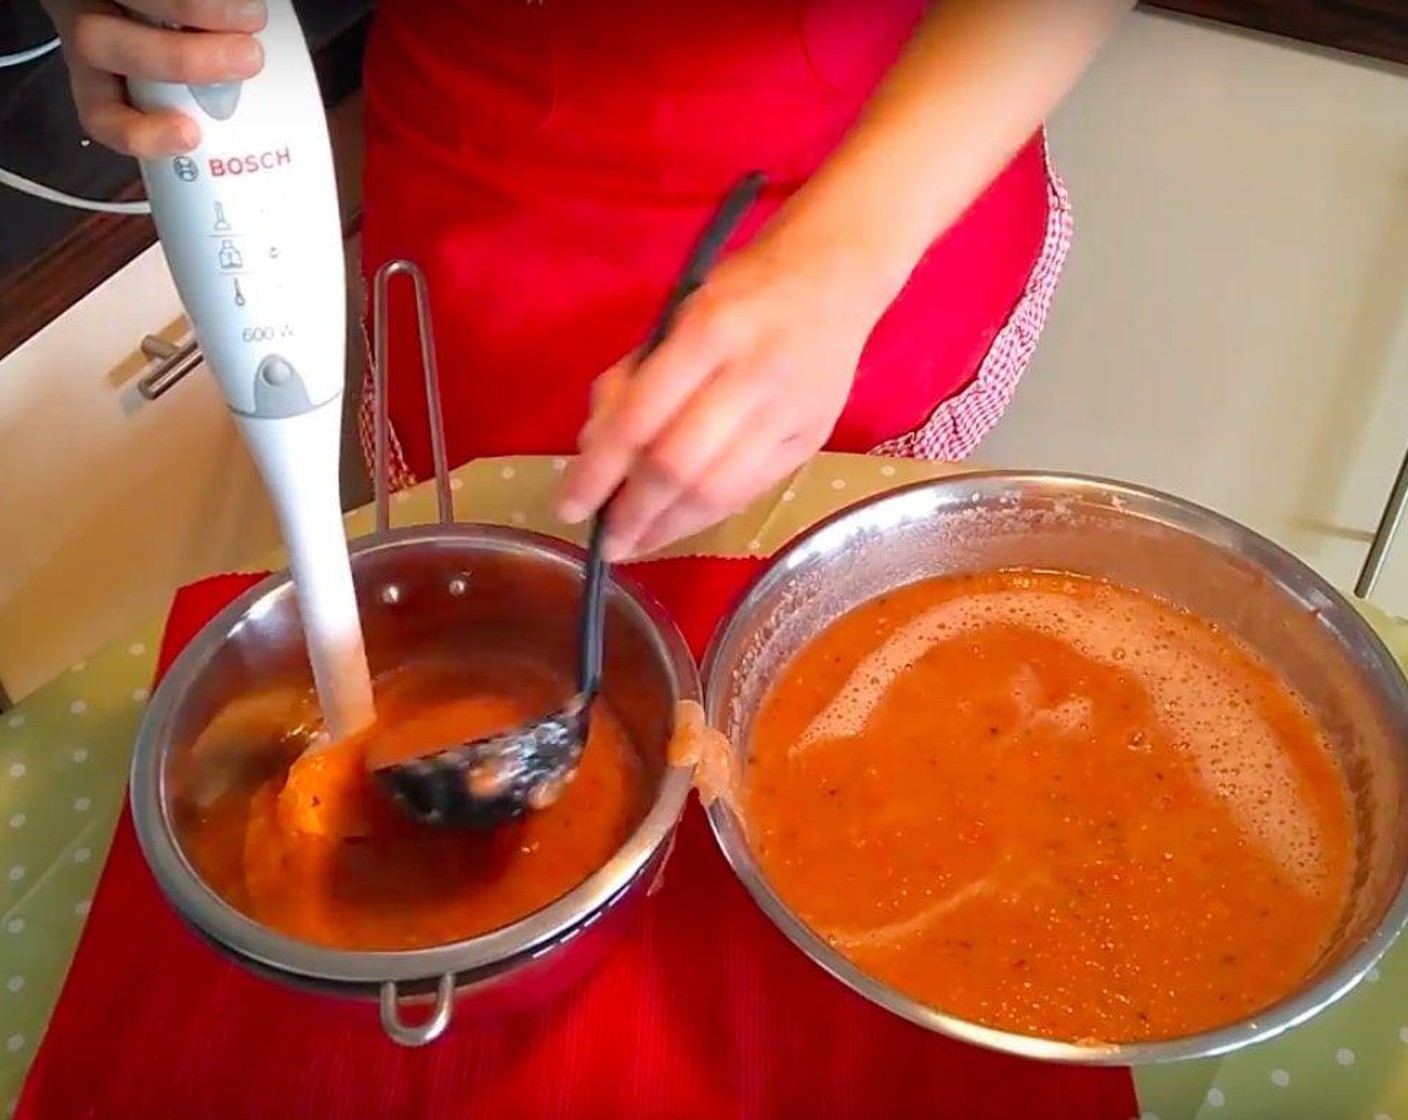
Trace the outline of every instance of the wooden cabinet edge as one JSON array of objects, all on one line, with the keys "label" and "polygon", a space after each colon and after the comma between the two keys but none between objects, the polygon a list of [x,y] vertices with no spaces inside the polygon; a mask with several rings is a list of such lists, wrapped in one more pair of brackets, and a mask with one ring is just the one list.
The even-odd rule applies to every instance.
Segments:
[{"label": "wooden cabinet edge", "polygon": [[1216,22],[1323,48],[1408,67],[1408,7],[1399,0],[1362,0],[1356,3],[1289,3],[1269,4],[1252,0],[1141,0],[1140,8]]}]

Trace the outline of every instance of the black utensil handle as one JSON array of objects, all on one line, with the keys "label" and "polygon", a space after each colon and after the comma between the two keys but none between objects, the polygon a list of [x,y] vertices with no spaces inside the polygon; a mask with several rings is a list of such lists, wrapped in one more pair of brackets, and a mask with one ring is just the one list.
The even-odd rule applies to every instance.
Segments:
[{"label": "black utensil handle", "polygon": [[[681,306],[702,284],[738,225],[754,204],[767,180],[762,172],[751,172],[731,188],[693,248],[679,277],[640,352],[639,361],[645,361],[666,338]],[[606,515],[611,503],[609,498],[592,521],[585,572],[580,638],[578,692],[588,698],[595,697],[602,670],[604,596],[607,566],[602,554],[606,525]]]},{"label": "black utensil handle", "polygon": [[703,283],[708,273],[712,270],[728,240],[754,204],[766,182],[766,176],[760,172],[752,172],[745,176],[730,189],[693,248],[678,279],[640,352],[638,364],[646,359],[665,339],[681,306]]}]

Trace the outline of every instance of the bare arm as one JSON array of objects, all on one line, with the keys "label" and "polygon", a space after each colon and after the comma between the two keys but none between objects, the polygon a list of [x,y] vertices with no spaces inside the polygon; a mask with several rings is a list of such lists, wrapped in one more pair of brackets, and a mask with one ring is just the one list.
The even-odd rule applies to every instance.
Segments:
[{"label": "bare arm", "polygon": [[930,11],[876,92],[851,134],[781,215],[779,225],[864,264],[886,306],[892,300],[927,247],[958,218],[1015,155],[1074,86],[1135,0],[943,0]]}]

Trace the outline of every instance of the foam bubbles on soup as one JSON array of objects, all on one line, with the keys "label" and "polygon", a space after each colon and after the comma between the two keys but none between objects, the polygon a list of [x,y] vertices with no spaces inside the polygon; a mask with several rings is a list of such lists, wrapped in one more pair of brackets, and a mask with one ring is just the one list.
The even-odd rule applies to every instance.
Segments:
[{"label": "foam bubbles on soup", "polygon": [[[1027,582],[943,602],[908,622],[859,663],[835,698],[813,719],[796,746],[800,751],[820,739],[855,738],[894,681],[940,643],[968,640],[988,627],[1017,626],[1063,641],[1085,658],[1123,670],[1150,694],[1178,748],[1192,757],[1204,782],[1238,812],[1246,832],[1306,890],[1321,890],[1326,869],[1324,842],[1313,816],[1298,794],[1297,776],[1245,683],[1230,679],[1225,670],[1226,644],[1189,616],[1173,613],[1164,604],[1101,585],[1081,599]],[[1074,732],[1086,727],[1091,706],[1090,698],[1076,696],[1029,714]],[[1029,666],[1020,666],[1012,682],[1012,697],[1019,707],[1032,708],[1040,686]]]},{"label": "foam bubbles on soup", "polygon": [[1120,1040],[1171,1036],[1232,1021],[1283,996],[1311,970],[1344,909],[1353,863],[1349,796],[1322,732],[1298,699],[1259,658],[1217,629],[1154,598],[1098,582],[1056,574],[1004,572],[924,581],[856,608],[807,646],[773,688],[755,729],[750,767],[748,823],[765,869],[791,906],[857,963],[927,1002],[991,1025],[1054,1037]]}]

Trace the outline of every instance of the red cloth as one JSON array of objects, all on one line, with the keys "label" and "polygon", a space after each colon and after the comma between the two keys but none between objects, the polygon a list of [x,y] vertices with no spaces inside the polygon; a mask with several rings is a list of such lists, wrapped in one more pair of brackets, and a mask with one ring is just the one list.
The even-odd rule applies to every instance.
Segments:
[{"label": "red cloth", "polygon": [[[838,145],[922,15],[925,0],[661,0],[476,3],[471,0],[397,0],[377,7],[365,68],[367,108],[362,261],[367,277],[389,258],[409,258],[425,269],[434,315],[450,462],[502,454],[570,454],[586,414],[590,381],[643,340],[692,244],[728,185],[750,169],[769,173],[770,187],[736,240],[744,243]],[[861,453],[924,426],[936,406],[972,382],[1015,308],[1038,329],[1069,231],[1047,225],[1055,189],[1036,137],[924,257],[871,336],[829,449]],[[391,419],[411,473],[423,479],[431,475],[423,387],[416,370],[417,343],[408,291],[398,288],[392,299]],[[957,410],[934,454],[966,455],[1005,406],[1030,352],[1009,346],[978,393]],[[1041,298],[1022,299],[1035,278]]]},{"label": "red cloth", "polygon": [[[662,889],[623,941],[585,984],[534,1014],[493,1022],[462,1020],[440,1041],[416,1052],[398,1048],[380,1034],[375,1007],[300,993],[237,968],[193,935],[164,903],[139,853],[129,818],[124,814],[68,979],[19,1103],[17,1120],[248,1120],[413,1117],[417,1120],[615,1118],[899,1118],[1128,1120],[1138,1109],[1127,1071],[1070,1068],[1023,1061],[950,1042],[893,1018],[830,979],[791,946],[753,905],[716,850],[697,807],[687,814]],[[654,564],[640,573],[700,650],[717,619],[757,567],[750,561],[689,560]],[[203,623],[250,583],[248,577],[223,577],[182,590],[173,607],[161,653],[163,669]]]}]

